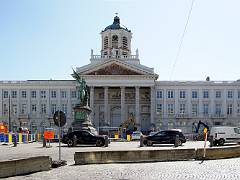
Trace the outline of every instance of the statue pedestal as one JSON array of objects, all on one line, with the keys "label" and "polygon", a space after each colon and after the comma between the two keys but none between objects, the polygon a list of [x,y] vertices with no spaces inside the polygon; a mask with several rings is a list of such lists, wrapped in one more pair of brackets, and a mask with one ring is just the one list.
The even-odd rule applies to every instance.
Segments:
[{"label": "statue pedestal", "polygon": [[74,110],[74,120],[72,124],[72,126],[69,130],[69,131],[82,130],[87,130],[95,134],[97,134],[97,130],[93,127],[92,122],[91,124],[90,114],[92,111],[90,107],[88,106],[84,106],[78,105],[73,108]]}]

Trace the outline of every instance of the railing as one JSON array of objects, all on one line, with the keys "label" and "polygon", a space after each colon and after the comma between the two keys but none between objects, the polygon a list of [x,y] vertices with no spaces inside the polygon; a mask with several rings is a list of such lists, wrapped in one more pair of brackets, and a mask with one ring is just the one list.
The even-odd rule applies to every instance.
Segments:
[{"label": "railing", "polygon": [[136,59],[137,61],[138,57],[137,55],[91,55],[91,59],[94,60],[110,59],[112,58],[121,59]]}]

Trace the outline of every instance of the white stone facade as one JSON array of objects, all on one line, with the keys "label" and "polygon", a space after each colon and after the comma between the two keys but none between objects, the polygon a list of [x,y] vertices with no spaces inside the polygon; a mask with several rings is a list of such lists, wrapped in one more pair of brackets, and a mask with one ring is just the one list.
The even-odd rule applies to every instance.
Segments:
[{"label": "white stone facade", "polygon": [[[158,75],[154,73],[154,69],[144,66],[140,64],[138,49],[133,56],[131,52],[131,41],[132,35],[131,31],[120,26],[120,19],[115,16],[113,24],[107,27],[101,32],[102,40],[102,46],[101,55],[94,55],[92,50],[89,64],[75,69],[85,79],[90,89],[90,106],[93,110],[91,117],[96,128],[103,127],[118,127],[124,121],[133,115],[139,130],[147,131],[153,128],[160,129],[180,128],[186,133],[192,133],[192,125],[200,120],[206,123],[210,126],[215,125],[231,125],[240,126],[240,81],[225,82],[203,81],[157,81]],[[75,81],[57,80],[35,80],[31,81],[0,81],[0,121],[9,123],[9,114],[13,129],[23,126],[27,127],[33,131],[41,131],[45,127],[53,127],[53,122],[52,118],[54,112],[59,109],[65,112],[67,117],[67,123],[66,128],[70,126],[73,119],[73,108],[78,102]]]}]

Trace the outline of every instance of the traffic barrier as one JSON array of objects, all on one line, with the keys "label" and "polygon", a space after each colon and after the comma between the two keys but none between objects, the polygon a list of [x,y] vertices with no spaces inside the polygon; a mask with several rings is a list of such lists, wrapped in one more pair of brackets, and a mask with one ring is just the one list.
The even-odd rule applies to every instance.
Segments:
[{"label": "traffic barrier", "polygon": [[131,141],[131,135],[127,135],[127,141]]},{"label": "traffic barrier", "polygon": [[8,136],[8,144],[12,144],[12,134],[9,133]]},{"label": "traffic barrier", "polygon": [[4,133],[1,133],[0,136],[0,142],[4,142]]},{"label": "traffic barrier", "polygon": [[115,134],[114,137],[114,139],[118,139],[119,138],[118,134]]},{"label": "traffic barrier", "polygon": [[21,143],[22,143],[22,137],[23,139],[22,133],[19,133],[18,136],[18,142]]},{"label": "traffic barrier", "polygon": [[26,143],[26,134],[22,134],[22,142],[25,143]]}]

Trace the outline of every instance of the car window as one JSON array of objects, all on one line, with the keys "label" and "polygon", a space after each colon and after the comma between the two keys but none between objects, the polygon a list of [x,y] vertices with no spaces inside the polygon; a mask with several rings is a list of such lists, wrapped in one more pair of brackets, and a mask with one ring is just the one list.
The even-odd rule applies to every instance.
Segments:
[{"label": "car window", "polygon": [[240,129],[238,128],[234,128],[234,132],[238,134],[240,134]]}]

